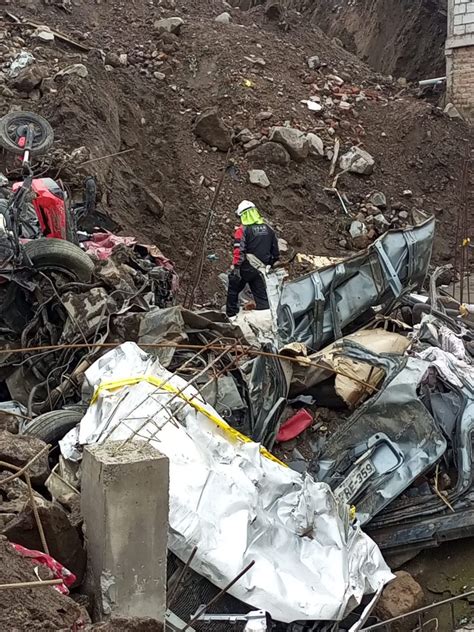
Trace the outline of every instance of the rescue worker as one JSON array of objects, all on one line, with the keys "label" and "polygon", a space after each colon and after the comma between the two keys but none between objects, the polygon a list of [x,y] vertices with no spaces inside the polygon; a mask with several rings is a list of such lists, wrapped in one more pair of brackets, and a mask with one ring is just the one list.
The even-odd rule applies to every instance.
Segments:
[{"label": "rescue worker", "polygon": [[234,240],[234,252],[232,266],[229,277],[226,312],[229,317],[235,316],[239,310],[239,295],[248,283],[258,310],[264,310],[269,308],[266,286],[262,275],[247,259],[247,254],[251,254],[258,258],[265,266],[273,266],[278,260],[280,255],[277,238],[272,228],[265,222],[256,206],[251,201],[243,200],[235,212],[241,223],[236,229]]}]

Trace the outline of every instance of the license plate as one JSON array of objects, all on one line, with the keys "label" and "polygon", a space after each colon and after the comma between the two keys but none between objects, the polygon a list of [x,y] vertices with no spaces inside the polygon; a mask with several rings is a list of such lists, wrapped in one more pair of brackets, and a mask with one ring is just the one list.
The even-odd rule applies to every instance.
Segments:
[{"label": "license plate", "polygon": [[335,489],[335,496],[343,502],[350,504],[360,490],[371,476],[377,471],[371,459],[367,459],[354,468],[342,483]]}]

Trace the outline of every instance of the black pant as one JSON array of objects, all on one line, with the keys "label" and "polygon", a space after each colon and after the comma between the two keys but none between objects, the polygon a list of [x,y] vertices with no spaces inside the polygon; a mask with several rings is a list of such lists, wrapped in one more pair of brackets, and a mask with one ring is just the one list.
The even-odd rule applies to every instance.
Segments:
[{"label": "black pant", "polygon": [[269,309],[269,305],[265,282],[262,274],[247,262],[244,262],[240,269],[240,276],[233,274],[229,274],[229,281],[227,299],[226,312],[229,317],[234,316],[238,313],[239,309],[238,301],[240,293],[248,283],[255,301],[257,310],[262,310]]}]

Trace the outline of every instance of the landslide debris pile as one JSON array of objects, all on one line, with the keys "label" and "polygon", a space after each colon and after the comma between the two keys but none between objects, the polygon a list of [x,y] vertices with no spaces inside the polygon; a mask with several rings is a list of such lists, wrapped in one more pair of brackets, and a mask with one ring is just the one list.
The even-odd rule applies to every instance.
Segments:
[{"label": "landslide debris pile", "polygon": [[[58,137],[52,163],[44,166],[54,176],[58,173],[75,190],[81,189],[83,176],[96,176],[100,193],[99,208],[112,219],[111,225],[148,243],[155,243],[177,263],[179,273],[190,269],[188,263],[231,147],[229,164],[206,254],[204,280],[196,298],[203,300],[212,298],[218,273],[227,269],[234,219],[233,210],[240,199],[252,198],[295,251],[337,257],[368,244],[389,226],[409,226],[417,209],[437,215],[436,263],[453,259],[457,218],[462,198],[460,175],[473,132],[462,121],[445,116],[442,110],[412,96],[411,88],[376,73],[293,11],[283,20],[280,11],[259,5],[246,12],[218,0],[205,2],[95,2],[88,0],[73,3],[30,0],[10,7],[19,24],[6,14],[1,20],[1,109],[33,109],[48,117]],[[369,153],[369,166],[347,166],[352,146]],[[35,57],[13,77],[11,66],[22,52]],[[332,189],[335,183],[347,212]],[[116,158],[95,159],[122,151]]]}]

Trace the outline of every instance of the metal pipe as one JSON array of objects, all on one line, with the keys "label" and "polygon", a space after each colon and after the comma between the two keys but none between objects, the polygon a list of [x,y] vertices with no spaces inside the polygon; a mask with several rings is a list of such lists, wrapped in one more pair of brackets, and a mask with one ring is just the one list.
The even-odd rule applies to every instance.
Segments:
[{"label": "metal pipe", "polygon": [[446,81],[446,76],[442,77],[434,78],[432,79],[422,80],[418,82],[420,87],[430,86],[431,85],[435,85]]}]

